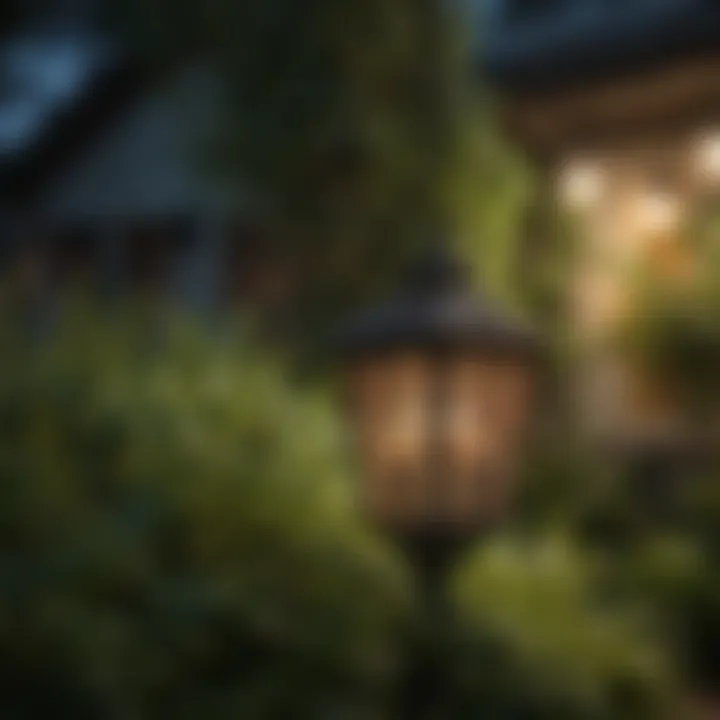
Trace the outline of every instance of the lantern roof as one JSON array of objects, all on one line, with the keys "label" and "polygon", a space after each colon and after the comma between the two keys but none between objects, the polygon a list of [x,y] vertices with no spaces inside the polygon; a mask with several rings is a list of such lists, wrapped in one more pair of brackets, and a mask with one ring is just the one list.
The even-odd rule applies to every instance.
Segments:
[{"label": "lantern roof", "polygon": [[403,350],[433,352],[473,352],[487,355],[532,357],[538,349],[537,338],[523,322],[501,311],[485,297],[471,289],[466,272],[443,249],[439,248],[426,253],[411,270],[404,285],[396,295],[383,304],[373,307],[359,315],[344,332],[339,343],[342,356],[349,360],[367,356]]}]

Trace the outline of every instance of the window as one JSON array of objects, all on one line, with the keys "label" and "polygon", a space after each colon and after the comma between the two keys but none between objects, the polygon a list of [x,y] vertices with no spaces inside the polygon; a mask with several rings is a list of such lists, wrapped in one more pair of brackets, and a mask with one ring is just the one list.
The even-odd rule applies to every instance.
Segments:
[{"label": "window", "polygon": [[247,303],[260,307],[269,308],[283,302],[292,291],[297,274],[291,265],[289,258],[263,229],[246,220],[238,220],[231,224],[229,231],[229,252],[226,269],[226,296],[231,303]]},{"label": "window", "polygon": [[126,239],[129,282],[131,289],[142,292],[161,293],[168,289],[178,255],[188,246],[194,234],[193,223],[188,219],[169,218],[138,222],[127,231]]},{"label": "window", "polygon": [[231,303],[243,302],[253,295],[262,266],[267,263],[269,253],[261,231],[251,223],[245,220],[240,219],[231,222],[228,232],[228,254],[225,271],[225,295]]},{"label": "window", "polygon": [[39,298],[47,291],[50,265],[48,243],[33,237],[29,237],[21,242],[14,248],[8,249],[3,258],[2,275],[4,281],[8,281],[10,286],[16,291],[19,296],[27,298]]},{"label": "window", "polygon": [[53,284],[62,287],[80,282],[86,282],[93,278],[97,270],[97,263],[99,255],[99,245],[97,236],[91,229],[83,228],[71,228],[55,232],[51,254],[51,269]]}]

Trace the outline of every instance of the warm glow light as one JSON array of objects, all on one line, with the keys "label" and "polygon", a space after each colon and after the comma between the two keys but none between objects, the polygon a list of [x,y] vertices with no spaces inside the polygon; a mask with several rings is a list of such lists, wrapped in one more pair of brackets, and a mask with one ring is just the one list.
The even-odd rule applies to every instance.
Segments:
[{"label": "warm glow light", "polygon": [[393,468],[399,471],[410,471],[421,460],[424,446],[424,410],[420,403],[420,399],[404,398],[399,402],[395,403],[393,407],[389,408],[384,418],[377,423],[377,441],[374,449],[381,461],[389,468]]},{"label": "warm glow light", "polygon": [[368,481],[365,488],[365,502],[376,516],[388,518],[411,517],[422,511],[425,500],[420,483],[426,461],[425,453],[427,444],[427,402],[428,374],[426,364],[414,357],[398,357],[365,366],[355,375],[352,390],[358,430],[359,448],[365,460]]},{"label": "warm glow light", "polygon": [[578,315],[578,331],[587,338],[600,334],[615,326],[626,310],[626,303],[625,294],[617,276],[587,272],[577,277],[577,299],[576,308]]},{"label": "warm glow light", "polygon": [[369,361],[356,368],[351,384],[353,411],[359,449],[365,466],[362,501],[368,513],[382,523],[407,527],[428,522],[469,524],[500,507],[510,492],[508,469],[514,458],[513,448],[519,443],[528,398],[527,373],[522,363],[479,357],[471,352],[468,357],[448,357],[392,356]]},{"label": "warm glow light", "polygon": [[681,203],[677,195],[669,192],[656,192],[645,195],[638,200],[637,215],[638,228],[640,232],[653,234],[670,232],[677,228],[680,221],[682,212]]},{"label": "warm glow light", "polygon": [[520,364],[512,362],[496,363],[489,372],[489,384],[487,402],[489,414],[497,426],[506,447],[512,444],[523,431],[523,424],[530,399],[529,377],[526,369]]},{"label": "warm glow light", "polygon": [[560,176],[560,191],[563,203],[572,210],[585,210],[590,208],[600,200],[605,188],[605,174],[598,165],[586,162],[572,164],[563,169]]},{"label": "warm glow light", "polygon": [[464,541],[508,512],[519,468],[518,461],[525,440],[529,390],[542,349],[526,324],[516,322],[482,298],[470,293],[465,272],[440,252],[430,251],[415,268],[404,291],[388,303],[364,313],[348,329],[340,348],[345,372],[347,413],[352,424],[353,442],[362,465],[357,495],[362,512],[373,522],[410,542],[410,550],[426,550],[426,543]]},{"label": "warm glow light", "polygon": [[490,415],[487,403],[488,377],[483,363],[472,359],[452,361],[445,369],[444,384],[444,410],[442,418],[442,447],[447,466],[447,477],[453,481],[446,484],[442,497],[442,511],[447,519],[457,522],[472,519],[479,511],[485,500],[482,490],[484,477],[488,470],[496,451],[496,425]]},{"label": "warm glow light", "polygon": [[492,426],[487,415],[486,399],[487,389],[487,378],[482,364],[473,360],[452,362],[446,370],[444,400],[444,443],[449,459],[458,471],[463,472],[476,471],[488,453],[492,444]]},{"label": "warm glow light", "polygon": [[716,183],[720,182],[720,129],[711,133],[707,133],[699,138],[694,145],[693,159],[698,175],[703,179],[712,183]]}]

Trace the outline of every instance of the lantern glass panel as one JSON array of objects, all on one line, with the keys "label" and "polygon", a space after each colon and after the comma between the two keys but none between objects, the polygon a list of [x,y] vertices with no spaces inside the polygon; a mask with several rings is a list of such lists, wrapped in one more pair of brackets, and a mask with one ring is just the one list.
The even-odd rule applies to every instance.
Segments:
[{"label": "lantern glass panel", "polygon": [[350,392],[356,440],[364,468],[361,501],[372,518],[387,522],[416,522],[425,511],[426,495],[424,484],[427,471],[426,455],[429,439],[429,397],[431,381],[431,366],[421,357],[409,354],[364,361],[352,372]]},{"label": "lantern glass panel", "polygon": [[444,477],[441,509],[445,520],[457,523],[472,522],[500,510],[512,492],[510,484],[512,466],[516,461],[526,413],[528,396],[527,371],[520,363],[477,357],[450,361],[445,368],[442,397],[444,409],[440,426],[441,440],[442,472]]},{"label": "lantern glass panel", "polygon": [[455,527],[461,532],[505,513],[514,493],[513,483],[530,399],[531,372],[526,363],[477,355],[414,354],[406,353],[367,359],[356,364],[350,376],[351,418],[354,424],[356,446],[364,468],[359,496],[364,512],[376,522],[400,530],[404,528]]}]

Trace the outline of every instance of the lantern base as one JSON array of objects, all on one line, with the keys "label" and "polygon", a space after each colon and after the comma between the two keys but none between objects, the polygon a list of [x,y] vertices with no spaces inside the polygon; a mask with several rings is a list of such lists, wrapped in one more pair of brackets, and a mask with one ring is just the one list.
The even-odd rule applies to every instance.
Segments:
[{"label": "lantern base", "polygon": [[414,571],[423,591],[437,592],[455,563],[478,539],[480,534],[477,528],[461,528],[454,524],[438,524],[420,529],[407,529],[391,533]]}]

